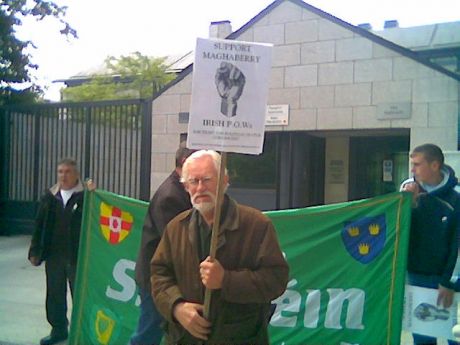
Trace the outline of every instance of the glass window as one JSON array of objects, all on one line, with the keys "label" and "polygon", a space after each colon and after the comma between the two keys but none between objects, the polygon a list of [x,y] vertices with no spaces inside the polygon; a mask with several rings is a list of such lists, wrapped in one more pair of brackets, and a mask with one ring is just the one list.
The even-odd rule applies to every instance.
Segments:
[{"label": "glass window", "polygon": [[276,188],[276,135],[267,133],[265,136],[263,152],[259,155],[250,155],[233,153],[229,153],[227,157],[227,167],[230,179],[230,183],[232,187],[241,188],[252,188],[257,189]]}]

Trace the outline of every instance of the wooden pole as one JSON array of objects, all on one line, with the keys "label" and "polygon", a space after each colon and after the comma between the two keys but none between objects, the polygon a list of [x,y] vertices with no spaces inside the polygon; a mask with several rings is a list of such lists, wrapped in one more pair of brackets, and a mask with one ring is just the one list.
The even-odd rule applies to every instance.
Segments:
[{"label": "wooden pole", "polygon": [[[221,152],[221,162],[217,181],[218,185],[216,196],[216,206],[215,204],[213,223],[211,237],[210,248],[210,252],[209,256],[212,258],[215,258],[217,249],[218,237],[219,232],[221,211],[223,200],[225,187],[222,182],[224,177],[227,159],[227,152]],[[210,313],[211,295],[212,289],[206,288],[205,293],[204,304],[204,308],[203,315],[205,319],[209,320]]]}]

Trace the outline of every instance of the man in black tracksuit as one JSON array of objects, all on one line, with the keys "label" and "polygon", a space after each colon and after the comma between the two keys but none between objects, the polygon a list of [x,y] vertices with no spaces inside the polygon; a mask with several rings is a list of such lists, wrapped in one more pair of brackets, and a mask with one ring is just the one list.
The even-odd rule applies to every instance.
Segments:
[{"label": "man in black tracksuit", "polygon": [[38,266],[45,260],[46,282],[47,289],[46,296],[46,309],[47,319],[52,327],[51,334],[40,341],[40,345],[51,345],[66,339],[68,335],[67,302],[67,280],[72,294],[75,283],[76,267],[83,206],[83,185],[79,178],[76,162],[71,159],[63,159],[58,164],[58,183],[45,192],[40,201],[36,219],[35,230],[31,242],[29,253],[29,259],[33,266]]},{"label": "man in black tracksuit", "polygon": [[[408,264],[408,278],[409,284],[428,288],[436,289],[438,294],[437,303],[442,308],[446,308],[452,305],[457,273],[453,271],[457,261],[458,245],[458,239],[460,224],[460,197],[454,188],[458,184],[453,169],[444,164],[444,155],[438,146],[431,144],[425,144],[415,148],[410,155],[412,167],[413,178],[406,181],[401,185],[401,190],[413,192],[413,199]],[[415,345],[426,344],[436,344],[436,338],[418,334],[413,335]],[[449,340],[449,345],[457,343]]]}]

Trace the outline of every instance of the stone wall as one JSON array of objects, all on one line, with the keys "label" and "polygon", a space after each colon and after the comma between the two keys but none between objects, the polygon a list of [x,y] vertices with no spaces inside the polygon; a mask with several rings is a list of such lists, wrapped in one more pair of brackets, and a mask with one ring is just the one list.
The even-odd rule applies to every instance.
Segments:
[{"label": "stone wall", "polygon": [[[327,18],[322,17],[289,1],[285,1],[268,13],[239,36],[235,40],[274,43],[269,96],[269,104],[289,104],[290,111],[289,126],[267,126],[268,131],[316,131],[411,128],[411,147],[426,142],[433,142],[446,150],[456,150],[457,144],[459,91],[457,81],[437,71],[348,29]],[[170,88],[153,102],[152,185],[153,191],[173,167],[174,152],[179,142],[179,134],[187,132],[187,124],[179,124],[178,112],[188,112],[190,104],[192,73],[186,78]],[[378,119],[378,106],[391,103],[409,103],[411,117],[406,119]]]}]

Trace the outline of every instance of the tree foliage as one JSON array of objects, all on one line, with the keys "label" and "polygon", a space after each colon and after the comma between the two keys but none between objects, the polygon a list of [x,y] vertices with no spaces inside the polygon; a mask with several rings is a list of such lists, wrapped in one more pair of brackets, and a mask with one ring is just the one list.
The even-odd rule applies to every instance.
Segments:
[{"label": "tree foliage", "polygon": [[0,105],[10,104],[14,102],[28,101],[36,99],[36,96],[40,94],[40,88],[33,84],[27,88],[21,90],[21,84],[31,82],[31,70],[39,68],[32,61],[32,57],[26,52],[26,48],[30,46],[34,47],[33,42],[29,41],[22,41],[16,37],[15,27],[22,25],[22,20],[27,17],[32,17],[39,21],[51,17],[59,21],[62,25],[61,33],[68,36],[77,37],[77,33],[64,19],[67,7],[63,6],[59,6],[54,2],[42,0],[2,0],[0,3]]},{"label": "tree foliage", "polygon": [[104,75],[93,75],[90,82],[78,86],[63,88],[64,99],[70,101],[89,101],[119,99],[148,98],[158,91],[175,78],[174,74],[165,72],[168,67],[165,63],[166,58],[158,58],[145,56],[138,51],[129,55],[117,57],[111,56],[107,57],[105,61],[105,70]]}]

